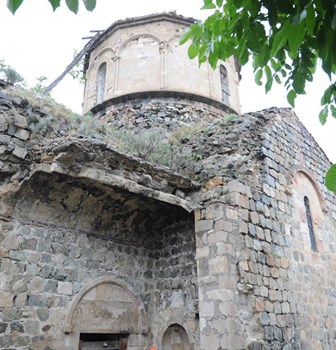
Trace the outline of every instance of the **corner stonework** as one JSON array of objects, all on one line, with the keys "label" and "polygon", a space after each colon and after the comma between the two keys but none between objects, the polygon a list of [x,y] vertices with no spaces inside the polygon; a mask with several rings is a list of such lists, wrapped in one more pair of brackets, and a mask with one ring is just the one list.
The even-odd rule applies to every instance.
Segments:
[{"label": "corner stonework", "polygon": [[239,279],[238,269],[240,257],[243,253],[244,242],[242,233],[246,233],[248,217],[249,201],[251,189],[235,180],[222,188],[221,192],[226,194],[219,197],[217,201],[212,199],[210,203],[195,213],[196,253],[198,271],[200,327],[201,337],[200,350],[237,349],[247,348],[249,336],[246,329],[242,305],[246,300],[246,296],[241,297],[241,293],[237,292]]}]

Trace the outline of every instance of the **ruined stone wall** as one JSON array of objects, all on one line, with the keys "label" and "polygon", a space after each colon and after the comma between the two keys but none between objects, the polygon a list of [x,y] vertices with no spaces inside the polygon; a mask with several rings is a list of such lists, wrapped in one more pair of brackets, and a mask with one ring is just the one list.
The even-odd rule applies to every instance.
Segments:
[{"label": "ruined stone wall", "polygon": [[[178,321],[186,327],[191,344],[197,339],[197,290],[196,265],[194,257],[193,215],[177,205],[182,200],[170,193],[177,190],[169,178],[163,179],[168,169],[158,169],[147,163],[137,166],[134,158],[117,159],[114,152],[98,155],[108,149],[107,145],[87,140],[83,149],[58,139],[44,140],[31,130],[31,121],[40,111],[20,98],[11,98],[4,90],[0,97],[1,152],[0,215],[0,349],[78,349],[80,333],[100,332],[107,333],[106,324],[111,325],[107,332],[129,333],[127,348],[137,350],[147,348],[153,344],[161,347],[163,335],[171,323]],[[110,282],[88,288],[93,282],[109,279],[118,281],[117,287],[110,287]],[[68,316],[79,295],[83,295],[72,319]],[[120,302],[119,309],[111,309],[111,298]],[[85,316],[85,323],[79,324],[74,320]],[[164,273],[167,264],[171,264],[170,275]],[[106,182],[111,176],[115,172],[112,185]],[[128,304],[127,312],[121,311]],[[56,137],[51,130],[49,136]],[[119,284],[126,289],[119,289]]]},{"label": "ruined stone wall", "polygon": [[225,117],[225,115],[235,112],[221,103],[214,103],[214,105],[207,104],[205,99],[195,100],[184,98],[184,95],[176,94],[176,98],[171,97],[164,98],[156,97],[150,98],[145,96],[141,98],[134,96],[135,98],[122,102],[114,101],[117,103],[111,105],[107,104],[98,114],[103,122],[117,128],[127,128],[132,129],[138,132],[144,129],[153,129],[157,128],[164,129],[168,131],[172,131],[184,126],[190,125],[194,123],[201,123],[206,124]]}]

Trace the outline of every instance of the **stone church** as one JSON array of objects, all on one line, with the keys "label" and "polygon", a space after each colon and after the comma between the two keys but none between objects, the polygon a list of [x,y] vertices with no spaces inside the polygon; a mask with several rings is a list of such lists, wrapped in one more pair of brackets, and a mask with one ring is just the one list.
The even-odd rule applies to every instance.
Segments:
[{"label": "stone church", "polygon": [[[31,350],[125,349],[134,350],[213,350],[336,349],[336,199],[324,186],[324,176],[330,164],[327,157],[291,109],[275,108],[239,115],[239,66],[234,59],[219,63],[216,71],[187,58],[187,46],[179,46],[179,37],[194,20],[170,12],[118,21],[92,39],[85,62],[86,80],[83,108],[94,120],[85,130],[81,120],[70,131],[48,106],[36,106],[33,102],[15,94],[15,88],[0,84],[0,349]],[[136,155],[99,137],[111,129],[116,133],[129,132],[129,143],[139,140]],[[140,144],[146,137],[147,154],[157,152],[156,160],[145,156]],[[52,127],[51,120],[57,120],[59,128]]]}]

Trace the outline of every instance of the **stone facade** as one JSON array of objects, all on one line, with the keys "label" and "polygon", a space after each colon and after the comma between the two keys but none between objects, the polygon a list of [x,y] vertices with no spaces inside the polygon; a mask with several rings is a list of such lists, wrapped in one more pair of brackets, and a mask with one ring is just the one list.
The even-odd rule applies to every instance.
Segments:
[{"label": "stone facade", "polygon": [[[47,108],[19,96],[14,88],[0,85],[0,349],[37,350],[69,350],[118,346],[123,349],[143,350],[153,348],[164,350],[211,350],[336,349],[336,296],[335,291],[336,241],[334,237],[336,199],[323,185],[324,174],[331,163],[291,109],[272,109],[236,116],[226,105],[191,94],[161,95],[144,93],[127,95],[96,107],[92,125],[98,125],[91,135],[81,134],[81,124],[77,124],[77,133],[67,127],[68,122]],[[136,135],[155,129],[163,130],[162,143],[171,134],[177,139],[175,146],[182,155],[188,150],[193,154],[188,169],[182,167],[180,173],[129,154],[100,138],[109,127],[131,131]],[[59,120],[58,128],[53,127],[52,120]]]},{"label": "stone facade", "polygon": [[223,102],[239,113],[240,107],[238,88],[239,82],[239,74],[235,59],[230,59],[226,62],[219,63],[217,68],[214,72],[209,65],[205,64],[200,67],[196,59],[190,60],[187,55],[188,45],[179,46],[179,38],[183,33],[195,20],[191,18],[185,18],[172,13],[152,15],[115,22],[111,27],[94,38],[94,45],[89,51],[86,61],[86,73],[87,77],[84,96],[84,114],[97,104],[115,97],[140,92],[152,91],[193,93],[219,101],[223,101],[221,86],[220,65],[225,66],[227,75],[228,99]]}]

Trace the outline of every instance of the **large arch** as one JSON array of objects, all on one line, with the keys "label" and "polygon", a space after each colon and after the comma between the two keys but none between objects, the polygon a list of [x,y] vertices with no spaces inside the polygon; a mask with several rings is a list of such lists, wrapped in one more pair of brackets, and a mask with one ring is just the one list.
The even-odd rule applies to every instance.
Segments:
[{"label": "large arch", "polygon": [[67,314],[63,328],[63,332],[67,334],[72,333],[75,327],[74,323],[75,321],[74,319],[75,313],[80,304],[86,295],[96,288],[103,285],[110,285],[115,286],[119,288],[130,297],[133,302],[138,314],[138,322],[137,329],[133,332],[136,333],[147,334],[149,331],[149,326],[147,318],[147,314],[141,299],[125,282],[116,279],[111,277],[102,277],[97,279],[86,284],[80,291],[76,296],[72,302]]}]

